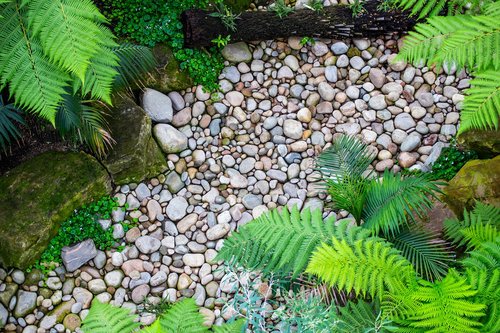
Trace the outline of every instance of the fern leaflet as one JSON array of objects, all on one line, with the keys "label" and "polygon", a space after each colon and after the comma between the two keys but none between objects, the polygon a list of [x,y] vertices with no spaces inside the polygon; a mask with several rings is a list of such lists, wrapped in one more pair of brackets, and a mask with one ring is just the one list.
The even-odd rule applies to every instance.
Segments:
[{"label": "fern leaflet", "polygon": [[134,322],[135,317],[131,314],[129,309],[115,307],[109,304],[104,304],[96,299],[93,301],[89,312],[82,324],[82,330],[86,333],[128,333],[132,332],[139,327],[139,323]]}]

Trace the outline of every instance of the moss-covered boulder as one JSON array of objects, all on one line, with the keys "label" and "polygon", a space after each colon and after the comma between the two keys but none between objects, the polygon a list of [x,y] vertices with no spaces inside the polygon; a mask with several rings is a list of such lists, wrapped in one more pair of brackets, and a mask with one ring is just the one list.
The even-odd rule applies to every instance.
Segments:
[{"label": "moss-covered boulder", "polygon": [[109,194],[111,190],[111,182],[108,174],[102,166],[94,158],[87,154],[75,152],[46,152],[16,167],[0,177],[0,265],[7,267],[17,267],[23,269],[35,262],[57,232],[60,224],[72,214],[73,210],[104,195]]},{"label": "moss-covered boulder", "polygon": [[249,7],[252,2],[252,0],[224,0],[223,3],[227,6],[231,8],[234,12],[240,12],[245,10],[249,8]]},{"label": "moss-covered boulder", "polygon": [[481,158],[489,158],[500,154],[500,131],[492,130],[488,131],[482,130],[472,130],[459,135],[457,139],[459,143],[465,146],[469,149],[476,151]]},{"label": "moss-covered boulder", "polygon": [[157,62],[157,68],[150,72],[146,77],[144,81],[145,86],[159,91],[165,93],[186,89],[192,86],[193,82],[186,71],[182,71],[179,66],[179,62],[175,58],[171,49],[167,45],[159,44],[152,49]]},{"label": "moss-covered boulder", "polygon": [[128,97],[119,97],[114,100],[114,107],[112,111],[110,127],[112,135],[116,143],[107,156],[102,162],[107,169],[116,184],[123,184],[133,182],[138,182],[146,178],[155,176],[163,172],[167,167],[166,161],[162,153],[152,135],[152,125],[151,120],[146,114],[143,109],[136,104],[133,100]]},{"label": "moss-covered boulder", "polygon": [[486,160],[473,160],[466,163],[450,182],[444,190],[445,195],[444,200],[457,216],[462,216],[464,208],[471,209],[474,205],[475,200],[477,200],[495,205],[500,207],[500,155],[494,158]]}]

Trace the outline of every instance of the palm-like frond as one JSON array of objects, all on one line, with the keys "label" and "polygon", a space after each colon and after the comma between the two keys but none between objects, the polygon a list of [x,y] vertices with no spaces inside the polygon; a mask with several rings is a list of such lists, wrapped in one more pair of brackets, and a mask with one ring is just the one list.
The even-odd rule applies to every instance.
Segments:
[{"label": "palm-like frond", "polygon": [[[464,108],[461,112],[461,121],[459,133],[462,133],[474,128],[479,129],[498,129],[500,113],[500,78],[497,70],[489,70],[475,74],[475,78],[470,82],[472,87],[466,90],[467,95],[464,99]],[[500,50],[500,45],[497,45],[497,50]]]},{"label": "palm-like frond", "polygon": [[350,302],[344,307],[340,307],[340,313],[338,327],[338,332],[347,333],[354,333],[377,332],[383,333],[392,331],[387,328],[393,328],[389,322],[380,322],[380,318],[379,316],[380,310],[373,304],[361,301],[357,302],[359,303]]},{"label": "palm-like frond", "polygon": [[398,283],[411,283],[415,278],[415,273],[411,265],[406,258],[402,257],[390,244],[383,241],[370,239],[366,240],[359,240],[351,244],[344,240],[340,241],[333,238],[331,245],[324,243],[314,252],[307,268],[306,272],[317,276],[327,283],[339,289],[349,291],[353,290],[356,294],[365,296],[369,294],[374,298],[382,298],[385,291],[391,291]]},{"label": "palm-like frond", "polygon": [[357,224],[359,225],[361,221],[364,207],[365,206],[367,189],[370,183],[367,179],[363,179],[359,178],[357,179],[346,176],[339,181],[335,181],[330,179],[326,179],[325,182],[328,188],[328,193],[332,199],[332,208],[336,210],[345,210],[352,214],[355,219]]},{"label": "palm-like frond", "polygon": [[425,210],[430,208],[432,205],[431,197],[435,197],[435,193],[440,193],[437,183],[430,180],[424,175],[413,175],[409,176],[400,174],[394,174],[386,169],[381,180],[373,179],[367,189],[365,206],[362,217],[364,221],[364,226],[372,230],[376,233],[382,232],[387,235],[395,233],[399,231],[402,225],[414,220],[414,215],[422,216]]},{"label": "palm-like frond", "polygon": [[13,140],[17,140],[20,138],[21,134],[17,126],[18,124],[23,125],[25,124],[24,120],[19,111],[13,104],[4,104],[2,96],[0,96],[0,148],[5,152]]},{"label": "palm-like frond", "polygon": [[118,58],[118,63],[117,70],[119,74],[115,80],[114,89],[120,89],[134,84],[139,82],[142,75],[153,69],[156,65],[156,61],[150,48],[144,46],[127,43],[119,45],[112,50]]},{"label": "palm-like frond", "polygon": [[436,234],[417,229],[407,229],[388,239],[389,241],[393,243],[395,248],[402,252],[400,253],[411,262],[417,272],[421,277],[431,281],[442,278],[447,274],[449,265],[454,261],[454,254],[449,248],[445,241],[441,240]]},{"label": "palm-like frond", "polygon": [[139,323],[134,322],[134,316],[131,314],[129,309],[115,307],[109,304],[104,304],[96,299],[93,301],[89,312],[82,324],[82,330],[86,333],[127,333],[132,332],[139,327]]},{"label": "palm-like frond", "polygon": [[80,143],[86,144],[98,155],[102,156],[113,143],[103,111],[94,107],[84,104],[78,96],[66,94],[62,103],[59,105],[56,117],[56,127],[63,136]]},{"label": "palm-like frond", "polygon": [[484,316],[485,305],[471,301],[470,297],[474,296],[477,292],[466,282],[466,279],[451,271],[443,280],[433,283],[422,280],[420,282],[421,286],[413,295],[413,299],[421,304],[409,315],[405,323],[411,328],[423,330],[426,332],[440,332],[444,333],[449,332],[478,332],[481,325],[479,321],[480,317]]},{"label": "palm-like frond", "polygon": [[460,16],[438,17],[429,18],[426,24],[417,24],[414,32],[410,32],[398,57],[413,63],[418,63],[425,59],[429,65],[434,64],[441,65],[445,62],[454,62],[461,68],[468,66],[477,70],[483,70],[491,68],[498,70],[500,66],[500,56],[497,51],[500,47],[500,28],[497,23],[499,18],[490,16],[474,16],[462,15]]},{"label": "palm-like frond", "polygon": [[324,180],[329,179],[335,181],[341,181],[344,177],[359,178],[364,178],[363,175],[375,157],[369,153],[366,145],[353,136],[342,135],[333,142],[331,147],[327,148],[318,158],[316,162],[316,168],[322,175]]},{"label": "palm-like frond", "polygon": [[0,89],[9,84],[9,90],[14,97],[16,105],[23,108],[29,109],[53,123],[55,118],[56,109],[61,101],[64,90],[71,79],[67,73],[61,71],[59,67],[53,64],[44,53],[43,48],[39,40],[31,34],[26,16],[26,7],[20,8],[19,0],[1,6],[4,17],[0,26],[0,72]]},{"label": "palm-like frond", "polygon": [[105,19],[91,0],[55,0],[51,1],[39,0],[34,0],[29,3],[28,17],[34,36],[38,37],[46,54],[52,62],[73,73],[83,81],[91,58],[96,54],[101,47],[113,47],[115,43],[108,45],[102,45],[102,27]]},{"label": "palm-like frond", "polygon": [[176,333],[180,332],[195,333],[206,333],[210,331],[203,325],[204,319],[197,306],[192,298],[187,298],[176,303],[160,317],[160,323],[164,333]]},{"label": "palm-like frond", "polygon": [[230,261],[234,260],[246,268],[257,269],[267,272],[271,271],[285,275],[292,273],[296,276],[302,273],[307,264],[312,253],[321,242],[330,242],[332,238],[343,239],[351,243],[357,240],[370,237],[370,231],[357,227],[351,227],[349,221],[345,220],[335,227],[335,218],[330,218],[323,222],[322,213],[319,209],[312,212],[306,209],[300,212],[295,205],[290,211],[285,206],[281,212],[275,210],[263,215],[240,228],[238,232],[233,234],[225,240],[224,244],[218,255],[218,259]]}]

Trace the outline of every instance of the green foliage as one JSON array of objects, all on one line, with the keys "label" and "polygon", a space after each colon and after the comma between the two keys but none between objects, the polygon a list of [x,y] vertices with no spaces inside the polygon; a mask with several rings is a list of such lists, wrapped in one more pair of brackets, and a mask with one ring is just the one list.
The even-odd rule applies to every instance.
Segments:
[{"label": "green foliage", "polygon": [[93,301],[89,312],[82,324],[82,330],[86,333],[129,333],[134,331],[141,325],[134,321],[134,316],[129,309],[121,308],[102,303],[96,299]]},{"label": "green foliage", "polygon": [[[500,115],[500,93],[498,89],[500,82],[498,72],[500,68],[500,55],[499,51],[500,29],[498,23],[500,16],[500,7],[497,3],[473,1],[472,3],[478,6],[476,11],[472,10],[472,13],[480,12],[481,15],[434,16],[429,18],[426,23],[417,24],[414,31],[409,33],[397,59],[408,61],[417,64],[423,62],[428,65],[447,66],[454,64],[459,68],[466,66],[471,70],[474,78],[471,82],[472,87],[466,90],[459,134],[472,129],[497,129]],[[401,0],[406,6],[411,7],[417,2],[421,5],[414,7],[414,12],[419,12],[424,3],[433,10],[437,9],[436,1],[408,0]],[[421,15],[429,14],[429,11],[423,11]],[[441,4],[446,1],[439,0]],[[465,1],[458,1],[465,4]]]},{"label": "green foliage", "polygon": [[304,7],[314,11],[316,12],[320,12],[324,10],[324,8],[323,1],[319,0],[313,0],[308,4],[304,4]]},{"label": "green foliage", "polygon": [[315,40],[314,38],[310,37],[306,37],[308,36],[301,38],[300,42],[300,46],[301,45],[303,46],[308,44],[310,45],[314,45],[316,41]]},{"label": "green foliage", "polygon": [[467,283],[466,279],[452,272],[441,281],[434,283],[421,280],[420,286],[412,296],[413,300],[419,304],[412,313],[408,313],[407,318],[405,322],[409,327],[427,332],[444,333],[453,332],[478,332],[481,325],[477,320],[484,315],[485,305],[470,300],[477,292]]},{"label": "green foliage", "polygon": [[352,12],[352,16],[354,17],[358,16],[364,12],[365,10],[363,4],[363,2],[359,0],[354,0],[354,2],[353,2],[349,5]]},{"label": "green foliage", "polygon": [[282,19],[287,16],[293,12],[294,12],[294,8],[290,7],[285,4],[284,0],[276,0],[273,5],[273,6],[269,8],[269,11],[271,11],[275,13],[278,18]]},{"label": "green foliage", "polygon": [[473,151],[463,150],[455,146],[451,146],[443,148],[441,154],[432,166],[432,169],[430,173],[430,179],[435,180],[439,180],[441,179],[449,181],[454,177],[467,161],[477,158],[477,153]]},{"label": "green foliage", "polygon": [[206,333],[210,332],[225,333],[241,333],[244,322],[240,321],[215,327],[211,330],[203,325],[204,317],[200,313],[193,299],[188,298],[177,302],[165,312],[150,326],[142,330],[137,330],[140,324],[135,321],[136,316],[132,315],[129,310],[116,307],[109,304],[104,304],[96,299],[92,303],[91,309],[82,324],[82,330],[86,333],[128,333],[132,332],[145,333]]},{"label": "green foliage", "polygon": [[410,262],[399,254],[390,244],[380,240],[371,239],[355,241],[352,245],[343,240],[332,239],[332,246],[324,243],[315,250],[305,271],[316,276],[330,285],[347,292],[353,291],[357,295],[365,296],[369,293],[372,297],[381,299],[385,291],[392,291],[395,285],[401,281],[408,283],[416,277]]},{"label": "green foliage", "polygon": [[354,137],[346,136],[341,136],[326,150],[317,158],[317,169],[321,174],[336,209],[344,209],[350,212],[359,224],[364,220],[364,226],[371,229],[377,233],[381,231],[386,234],[398,232],[401,226],[412,221],[414,215],[421,216],[426,209],[431,207],[431,199],[439,190],[436,183],[432,181],[423,174],[410,175],[396,174],[389,171],[385,171],[381,179],[374,178],[372,171],[367,171],[375,156],[369,153],[367,146]]},{"label": "green foliage", "polygon": [[306,266],[312,252],[322,242],[330,243],[332,237],[345,240],[351,244],[358,239],[369,238],[370,231],[359,228],[349,228],[349,221],[345,220],[335,227],[335,218],[330,218],[323,222],[321,210],[310,211],[306,209],[300,213],[295,205],[290,212],[285,206],[281,212],[274,210],[257,218],[252,222],[241,227],[237,233],[233,233],[225,242],[217,257],[221,260],[230,261],[234,260],[245,267],[253,269],[259,269],[265,272],[275,272],[285,276],[292,272],[294,277],[302,272]]},{"label": "green foliage", "polygon": [[493,241],[495,241],[495,234],[499,235],[497,229],[500,223],[500,208],[490,205],[483,204],[478,202],[475,207],[471,212],[464,210],[463,219],[459,220],[455,218],[444,220],[444,234],[451,242],[457,246],[468,245],[469,241],[473,241],[472,245],[477,246],[478,240],[484,237]]},{"label": "green foliage", "polygon": [[[160,43],[166,43],[172,48],[174,56],[180,63],[181,69],[186,70],[196,84],[202,84],[206,89],[213,90],[219,89],[217,79],[224,66],[222,57],[218,48],[214,46],[208,50],[194,49],[183,49],[184,36],[182,31],[181,14],[184,10],[195,8],[207,8],[209,0],[194,0],[172,1],[153,0],[146,2],[139,0],[103,0],[104,15],[111,21],[115,33],[120,37],[150,47]],[[220,0],[213,2],[220,4]]]},{"label": "green foliage", "polygon": [[230,41],[231,37],[231,35],[225,36],[227,37],[222,37],[222,35],[217,35],[219,36],[215,39],[211,40],[211,42],[215,44],[217,47],[222,48],[226,46]]},{"label": "green foliage", "polygon": [[11,144],[12,140],[19,140],[21,137],[21,133],[18,128],[18,125],[25,125],[24,119],[21,115],[21,111],[12,104],[4,104],[3,98],[0,94],[0,148],[5,152],[7,151],[7,147]]},{"label": "green foliage", "polygon": [[221,20],[221,21],[228,31],[229,30],[230,30],[234,32],[237,30],[236,21],[238,19],[239,19],[240,14],[237,15],[232,12],[231,8],[230,8],[222,3],[218,3],[215,7],[216,11],[212,13],[209,14],[209,16],[215,17]]},{"label": "green foliage", "polygon": [[420,19],[431,16],[439,15],[446,8],[449,15],[465,13],[475,14],[480,13],[487,4],[494,2],[494,0],[387,0],[384,2],[390,5],[399,7],[405,10],[411,10],[411,15],[418,15],[419,20]]},{"label": "green foliage", "polygon": [[449,265],[454,261],[454,256],[445,242],[439,238],[439,234],[413,228],[405,230],[388,240],[393,243],[395,248],[399,250],[404,257],[406,258],[414,265],[415,269],[420,276],[430,281],[443,278],[447,273]]},{"label": "green foliage", "polygon": [[390,320],[385,319],[381,320],[380,312],[375,305],[367,302],[359,301],[358,303],[350,302],[344,307],[340,307],[340,313],[339,332],[346,333],[357,333],[380,332],[380,333],[393,332],[395,327]]},{"label": "green foliage", "polygon": [[46,272],[48,266],[50,269],[52,263],[62,263],[61,251],[64,246],[69,246],[90,238],[100,250],[108,250],[114,243],[112,227],[104,231],[97,219],[110,219],[112,210],[119,206],[116,200],[110,197],[104,197],[97,201],[84,206],[77,210],[72,216],[62,223],[56,236],[52,239],[44,252],[43,252],[39,261],[34,267]]},{"label": "green foliage", "polygon": [[114,80],[113,89],[121,89],[132,86],[135,84],[141,84],[141,76],[155,68],[156,61],[150,48],[144,46],[127,43],[123,43],[113,48],[114,53],[118,59],[118,66],[116,69],[119,74]]}]

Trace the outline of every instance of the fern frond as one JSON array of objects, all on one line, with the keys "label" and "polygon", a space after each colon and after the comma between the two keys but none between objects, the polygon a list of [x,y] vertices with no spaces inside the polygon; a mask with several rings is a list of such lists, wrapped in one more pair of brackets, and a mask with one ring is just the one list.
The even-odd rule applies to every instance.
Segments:
[{"label": "fern frond", "polygon": [[437,234],[432,233],[416,229],[407,229],[388,239],[388,241],[392,242],[395,248],[402,252],[400,253],[411,262],[420,276],[430,281],[443,278],[448,271],[449,266],[454,260],[454,254],[449,248],[445,241],[441,240]]},{"label": "fern frond", "polygon": [[366,200],[362,218],[364,222],[363,226],[372,230],[377,234],[381,231],[386,235],[397,233],[403,224],[409,225],[409,222],[414,221],[414,215],[422,217],[426,209],[432,208],[432,203],[431,198],[436,196],[436,193],[440,193],[437,183],[430,180],[424,175],[413,175],[409,176],[401,174],[395,174],[386,170],[381,179],[375,179],[371,180],[366,193]]},{"label": "fern frond", "polygon": [[435,64],[439,66],[446,62],[453,62],[460,68],[467,66],[481,70],[492,68],[499,70],[500,66],[500,55],[496,51],[500,46],[500,29],[497,23],[497,18],[489,16],[479,16],[461,15],[459,16],[437,17],[430,17],[425,24],[417,24],[414,32],[410,32],[406,39],[398,58],[414,63],[420,63],[423,59],[429,65]]},{"label": "fern frond", "polygon": [[332,246],[324,243],[313,253],[306,272],[317,276],[322,280],[334,287],[348,292],[353,291],[357,294],[365,296],[369,294],[374,298],[382,299],[385,291],[391,291],[398,282],[403,281],[407,283],[415,279],[415,273],[410,263],[403,257],[388,243],[378,240],[358,240],[353,244],[349,244],[344,240],[332,239]]},{"label": "fern frond", "polygon": [[491,16],[500,17],[500,2],[496,1],[493,1],[495,2],[489,4],[486,6],[485,7],[485,14]]},{"label": "fern frond", "polygon": [[4,17],[0,26],[0,68],[0,90],[8,84],[10,93],[14,96],[16,105],[24,109],[28,109],[53,123],[55,119],[56,109],[62,99],[63,94],[71,79],[69,75],[50,62],[44,53],[40,41],[31,34],[26,17],[26,8],[20,8],[19,0],[4,5],[2,12]]},{"label": "fern frond", "polygon": [[132,332],[139,327],[139,323],[133,321],[135,317],[131,314],[129,309],[115,307],[109,304],[105,304],[96,299],[93,301],[89,312],[82,324],[82,330],[86,333],[127,333]]},{"label": "fern frond", "polygon": [[316,162],[316,168],[322,175],[323,179],[327,179],[338,182],[342,181],[343,177],[358,178],[364,178],[363,175],[375,157],[369,153],[367,146],[355,137],[352,136],[342,135],[333,142],[331,146],[321,153]]},{"label": "fern frond", "polygon": [[443,280],[433,283],[422,280],[420,281],[421,287],[412,295],[415,301],[420,302],[420,306],[416,308],[414,313],[409,314],[407,321],[407,325],[412,328],[425,330],[425,332],[461,332],[465,333],[469,332],[473,333],[478,332],[481,325],[479,319],[484,315],[485,305],[474,302],[470,299],[477,293],[466,281],[466,279],[451,271]]},{"label": "fern frond", "polygon": [[199,333],[206,333],[210,331],[203,325],[204,319],[197,306],[192,298],[188,298],[177,302],[160,317],[160,323],[165,333],[176,333],[180,332]]},{"label": "fern frond", "polygon": [[370,181],[363,178],[353,178],[346,175],[339,181],[335,181],[331,179],[326,179],[325,182],[327,186],[329,194],[332,200],[332,208],[335,210],[345,210],[352,214],[355,219],[357,224],[360,224],[366,199],[366,194]]},{"label": "fern frond", "polygon": [[500,332],[500,243],[498,242],[488,242],[484,243],[479,247],[468,253],[469,257],[461,261],[462,265],[466,268],[465,273],[468,282],[474,289],[478,291],[474,298],[476,302],[482,303],[487,306],[486,315],[482,321],[483,325],[481,332]]},{"label": "fern frond", "polygon": [[83,84],[76,79],[73,86],[73,90],[75,95],[79,90],[84,97],[88,95],[93,99],[99,99],[110,105],[112,104],[111,98],[112,88],[119,71],[115,70],[119,63],[119,58],[113,51],[111,48],[102,47],[94,57],[90,61]]},{"label": "fern frond", "polygon": [[465,241],[468,247],[481,247],[483,243],[490,242],[500,241],[500,233],[498,229],[494,225],[490,224],[479,224],[479,223],[468,227],[461,230]]},{"label": "fern frond", "polygon": [[161,326],[161,324],[159,320],[156,320],[153,324],[139,331],[139,333],[163,333],[165,332]]},{"label": "fern frond", "polygon": [[114,89],[119,89],[131,86],[135,83],[139,83],[141,76],[154,68],[156,64],[156,61],[150,48],[144,46],[125,43],[113,48],[113,52],[118,58],[117,72],[120,74],[116,76],[114,84]]},{"label": "fern frond", "polygon": [[[490,70],[477,73],[471,81],[471,88],[466,90],[466,95],[464,99],[464,108],[461,112],[461,121],[459,134],[471,129],[498,129],[500,113],[500,79],[498,74],[498,70]],[[500,45],[497,45],[497,54],[500,47]]]},{"label": "fern frond", "polygon": [[477,225],[483,225],[490,224],[498,228],[500,225],[500,208],[479,203],[476,203],[476,206],[472,212],[464,211],[462,220],[455,219],[448,219],[444,221],[443,228],[445,236],[448,239],[457,246],[464,246],[468,241],[462,231],[465,229],[472,228]]},{"label": "fern frond", "polygon": [[411,10],[411,15],[417,15],[418,13],[418,18],[421,19],[426,17],[438,15],[441,12],[448,1],[446,0],[390,0],[390,3],[394,4],[404,10]]},{"label": "fern frond", "polygon": [[308,262],[312,252],[323,242],[329,243],[332,238],[343,239],[351,243],[357,240],[370,237],[370,231],[357,227],[349,227],[350,221],[346,219],[336,227],[334,217],[323,221],[321,210],[317,209],[312,212],[307,209],[300,212],[295,205],[290,212],[286,206],[281,211],[275,210],[265,214],[240,228],[238,232],[234,233],[224,241],[224,244],[217,257],[220,260],[230,261],[234,260],[246,268],[278,273],[285,275],[292,273],[295,277],[302,273]]},{"label": "fern frond", "polygon": [[55,0],[51,1],[39,0],[32,0],[29,4],[28,18],[35,37],[39,38],[45,53],[52,62],[75,74],[80,80],[84,81],[86,71],[90,61],[101,47],[111,47],[115,45],[101,45],[102,39],[102,29],[105,19],[91,0]]},{"label": "fern frond", "polygon": [[[379,314],[380,312],[375,305],[367,302],[359,301],[358,303],[350,302],[344,307],[339,308],[340,313],[339,318],[340,320],[338,324],[338,332],[347,333],[354,333],[377,332],[384,333],[394,331],[385,328],[385,326],[390,326],[390,323],[384,322],[381,323]],[[394,328],[392,325],[390,328]]]},{"label": "fern frond", "polygon": [[4,104],[2,96],[0,94],[0,147],[5,153],[8,146],[11,144],[12,140],[19,140],[21,136],[21,132],[19,130],[17,125],[25,125],[24,119],[21,115],[19,110],[12,104]]},{"label": "fern frond", "polygon": [[240,333],[242,332],[244,327],[245,327],[245,321],[244,319],[240,319],[231,323],[227,323],[219,326],[212,326],[212,331],[215,333]]}]

